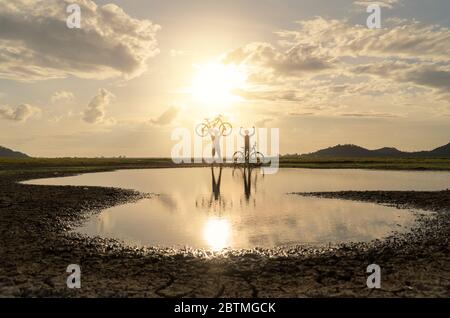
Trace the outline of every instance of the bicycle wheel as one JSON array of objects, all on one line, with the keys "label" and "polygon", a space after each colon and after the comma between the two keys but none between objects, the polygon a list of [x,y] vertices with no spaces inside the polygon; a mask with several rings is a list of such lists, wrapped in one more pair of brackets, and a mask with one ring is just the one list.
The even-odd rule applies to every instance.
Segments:
[{"label": "bicycle wheel", "polygon": [[263,164],[265,162],[265,158],[263,154],[260,152],[253,152],[250,156],[250,162],[256,164]]},{"label": "bicycle wheel", "polygon": [[241,151],[236,151],[233,155],[232,160],[233,158],[233,163],[235,164],[240,163],[244,163],[245,161],[245,156],[243,152]]},{"label": "bicycle wheel", "polygon": [[231,134],[232,132],[232,125],[230,123],[226,122],[225,122],[220,125],[220,130],[223,136],[227,136]]},{"label": "bicycle wheel", "polygon": [[206,137],[208,135],[209,125],[205,124],[206,123],[202,123],[198,125],[197,126],[195,130],[196,134],[201,137]]}]

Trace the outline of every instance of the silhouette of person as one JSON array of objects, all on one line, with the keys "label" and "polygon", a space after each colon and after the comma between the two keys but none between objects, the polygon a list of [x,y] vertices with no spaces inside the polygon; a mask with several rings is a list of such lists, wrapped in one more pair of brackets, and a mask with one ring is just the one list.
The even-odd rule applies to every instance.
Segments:
[{"label": "silhouette of person", "polygon": [[249,164],[250,150],[250,138],[255,135],[256,131],[254,126],[253,128],[253,131],[250,135],[250,131],[247,129],[244,130],[244,134],[242,134],[242,128],[243,130],[242,126],[240,130],[240,135],[244,137],[244,151],[245,163]]}]

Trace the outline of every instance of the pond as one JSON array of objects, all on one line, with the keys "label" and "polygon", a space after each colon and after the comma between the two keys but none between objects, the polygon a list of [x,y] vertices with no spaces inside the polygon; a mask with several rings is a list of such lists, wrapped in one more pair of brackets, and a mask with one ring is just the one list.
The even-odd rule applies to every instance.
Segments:
[{"label": "pond", "polygon": [[92,216],[80,227],[73,230],[87,235],[120,239],[129,245],[173,247],[185,246],[208,249],[270,247],[301,244],[306,245],[334,244],[353,241],[364,242],[384,238],[395,232],[406,232],[413,226],[418,213],[428,213],[373,204],[343,200],[305,197],[288,193],[297,192],[356,190],[442,190],[450,187],[450,172],[342,170],[282,169],[275,175],[262,175],[259,169],[248,170],[216,167],[216,168],[192,168],[125,170],[87,174],[69,177],[33,180],[24,183],[31,184],[120,187],[157,194],[152,198],[113,207]]}]

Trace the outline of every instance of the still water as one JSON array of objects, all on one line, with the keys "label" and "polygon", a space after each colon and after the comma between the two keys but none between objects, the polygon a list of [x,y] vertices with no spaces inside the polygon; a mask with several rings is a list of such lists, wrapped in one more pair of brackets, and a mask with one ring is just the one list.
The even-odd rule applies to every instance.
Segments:
[{"label": "still water", "polygon": [[287,193],[300,192],[350,190],[442,190],[450,187],[450,172],[411,172],[389,171],[282,169],[275,175],[262,175],[259,169],[250,170],[225,168],[186,168],[175,169],[124,170],[67,177],[35,180],[26,182],[32,184],[121,187],[150,193],[159,194],[151,198],[107,209],[93,216],[75,231],[88,235],[122,239],[126,244],[172,247],[186,246],[209,249],[267,247],[298,244],[316,245],[354,241],[367,241],[384,238],[394,232],[405,232],[414,224],[416,215],[413,211],[373,204],[341,200],[304,197]]}]

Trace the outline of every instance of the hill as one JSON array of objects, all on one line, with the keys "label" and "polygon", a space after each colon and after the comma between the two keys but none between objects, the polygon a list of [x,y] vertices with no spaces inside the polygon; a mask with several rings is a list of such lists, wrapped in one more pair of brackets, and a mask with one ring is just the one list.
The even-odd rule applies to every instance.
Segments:
[{"label": "hill", "polygon": [[5,158],[28,158],[29,156],[23,153],[16,151],[0,146],[0,157]]},{"label": "hill", "polygon": [[434,157],[450,158],[450,143],[448,144],[430,151],[408,152],[401,151],[395,148],[384,147],[379,149],[371,150],[355,145],[347,144],[349,145],[338,145],[307,154],[301,155],[308,157],[318,157],[316,158],[325,157],[393,157],[426,158],[436,158]]}]

